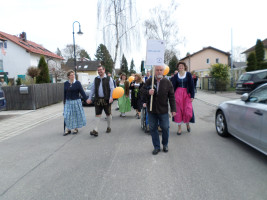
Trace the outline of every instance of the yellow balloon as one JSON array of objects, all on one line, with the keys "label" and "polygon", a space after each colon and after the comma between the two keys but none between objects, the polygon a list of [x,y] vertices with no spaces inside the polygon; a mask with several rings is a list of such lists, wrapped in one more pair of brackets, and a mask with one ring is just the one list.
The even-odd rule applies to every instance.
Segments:
[{"label": "yellow balloon", "polygon": [[164,70],[163,75],[167,75],[168,74],[170,70],[169,66],[165,65],[165,69]]},{"label": "yellow balloon", "polygon": [[130,76],[128,79],[128,80],[130,83],[136,78],[134,76]]},{"label": "yellow balloon", "polygon": [[117,87],[113,90],[112,97],[113,99],[117,99],[123,96],[124,92],[124,89],[121,87]]}]

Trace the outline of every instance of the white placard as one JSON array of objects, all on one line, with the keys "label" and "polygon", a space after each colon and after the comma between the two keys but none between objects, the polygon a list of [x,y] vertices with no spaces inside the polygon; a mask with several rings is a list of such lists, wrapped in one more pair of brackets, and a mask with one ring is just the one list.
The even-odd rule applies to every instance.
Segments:
[{"label": "white placard", "polygon": [[146,65],[164,65],[164,60],[165,46],[165,42],[162,40],[147,40],[147,44],[146,61]]}]

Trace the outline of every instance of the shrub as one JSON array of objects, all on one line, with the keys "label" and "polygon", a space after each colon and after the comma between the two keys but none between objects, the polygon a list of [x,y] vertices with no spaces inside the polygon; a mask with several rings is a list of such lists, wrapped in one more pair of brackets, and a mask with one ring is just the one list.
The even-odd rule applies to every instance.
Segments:
[{"label": "shrub", "polygon": [[22,83],[21,82],[21,78],[18,78],[16,81],[16,85],[21,85]]},{"label": "shrub", "polygon": [[48,66],[45,60],[44,56],[41,56],[41,57],[39,61],[38,68],[40,71],[40,72],[36,79],[36,83],[50,83],[49,73]]},{"label": "shrub", "polygon": [[229,83],[229,79],[230,75],[229,70],[230,67],[229,66],[225,64],[218,63],[213,65],[212,64],[210,71],[210,76],[215,79],[215,89],[218,90],[226,90],[227,86]]}]

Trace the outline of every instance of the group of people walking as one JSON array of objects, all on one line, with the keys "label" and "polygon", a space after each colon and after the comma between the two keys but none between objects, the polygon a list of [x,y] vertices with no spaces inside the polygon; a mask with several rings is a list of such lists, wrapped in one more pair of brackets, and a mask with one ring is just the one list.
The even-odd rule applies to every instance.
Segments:
[{"label": "group of people walking", "polygon": [[[158,131],[158,127],[160,127],[162,131],[162,143],[164,152],[168,152],[169,126],[169,105],[172,116],[172,121],[178,124],[178,128],[177,135],[181,135],[182,131],[181,125],[185,122],[188,133],[191,129],[189,123],[195,123],[193,108],[192,104],[195,92],[193,79],[191,73],[187,71],[187,65],[183,62],[178,62],[177,67],[178,73],[174,75],[172,79],[169,80],[163,76],[164,66],[155,66],[155,74],[154,85],[152,88],[152,77],[148,77],[146,81],[144,82],[139,74],[135,74],[135,79],[130,83],[127,79],[126,74],[121,74],[120,78],[117,82],[116,85],[124,88],[124,94],[118,101],[120,116],[125,117],[125,113],[131,111],[131,105],[136,111],[136,118],[140,119],[140,115],[142,107],[147,107],[148,115],[149,129],[152,137],[152,141],[154,148],[152,152],[155,156],[160,150],[160,140]],[[103,109],[105,113],[107,121],[107,133],[111,133],[111,122],[112,118],[111,111],[111,105],[113,101],[112,94],[114,87],[113,79],[109,76],[106,76],[104,67],[100,65],[98,68],[98,72],[99,76],[94,80],[88,100],[83,90],[80,82],[75,80],[75,76],[73,71],[68,72],[68,81],[65,82],[64,87],[64,121],[66,128],[64,135],[70,134],[72,129],[74,134],[78,133],[78,129],[86,125],[86,121],[79,94],[85,99],[88,104],[92,104],[92,97],[95,96],[95,117],[93,123],[94,127],[90,134],[94,136],[98,136],[98,129]],[[150,99],[153,95],[152,110],[150,110]]]}]

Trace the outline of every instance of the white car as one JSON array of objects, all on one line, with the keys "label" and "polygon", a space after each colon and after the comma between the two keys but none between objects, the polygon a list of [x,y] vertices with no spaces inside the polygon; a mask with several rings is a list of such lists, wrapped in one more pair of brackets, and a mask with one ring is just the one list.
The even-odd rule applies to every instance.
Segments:
[{"label": "white car", "polygon": [[216,111],[215,124],[217,133],[221,136],[226,136],[230,134],[242,141],[246,143],[254,148],[267,155],[267,84],[263,84],[254,90],[250,93],[246,93],[242,95],[240,100],[236,100],[228,101],[221,103],[218,107]]}]

